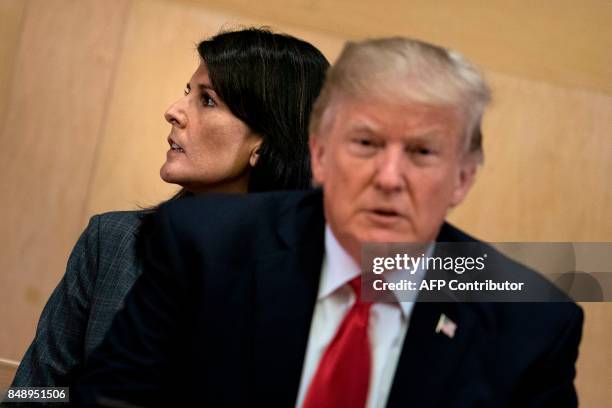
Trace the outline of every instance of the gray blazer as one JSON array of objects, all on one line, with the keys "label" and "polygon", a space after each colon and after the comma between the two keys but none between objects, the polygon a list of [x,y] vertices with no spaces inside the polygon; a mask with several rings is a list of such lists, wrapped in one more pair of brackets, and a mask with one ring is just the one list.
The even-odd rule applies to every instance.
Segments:
[{"label": "gray blazer", "polygon": [[41,315],[34,340],[24,355],[12,384],[13,387],[39,386],[68,386],[76,369],[80,367],[95,347],[99,345],[110,326],[116,313],[122,305],[123,300],[142,270],[141,261],[136,253],[136,239],[144,211],[107,212],[91,218],[88,226],[80,237],[70,256],[65,274],[53,292]]}]

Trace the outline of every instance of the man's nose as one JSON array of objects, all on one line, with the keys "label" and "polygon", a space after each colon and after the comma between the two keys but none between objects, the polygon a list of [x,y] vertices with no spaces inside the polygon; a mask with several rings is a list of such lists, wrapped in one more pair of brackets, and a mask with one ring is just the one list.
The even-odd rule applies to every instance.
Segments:
[{"label": "man's nose", "polygon": [[403,150],[398,148],[386,147],[378,159],[376,176],[374,181],[377,188],[385,192],[396,192],[401,190],[405,187],[406,181],[404,177],[405,167]]},{"label": "man's nose", "polygon": [[187,116],[185,110],[185,106],[187,102],[186,97],[182,97],[171,105],[167,110],[164,115],[165,120],[172,125],[180,128],[184,128],[187,123]]}]

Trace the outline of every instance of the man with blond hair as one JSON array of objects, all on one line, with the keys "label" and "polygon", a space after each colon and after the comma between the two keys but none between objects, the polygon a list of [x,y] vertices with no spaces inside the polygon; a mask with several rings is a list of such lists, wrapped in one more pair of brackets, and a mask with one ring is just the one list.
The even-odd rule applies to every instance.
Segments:
[{"label": "man with blond hair", "polygon": [[92,357],[76,390],[84,402],[118,399],[145,406],[198,398],[203,406],[393,407],[398,406],[575,406],[577,401],[573,383],[583,312],[573,303],[471,303],[455,302],[369,302],[360,296],[363,246],[369,243],[426,243],[432,251],[440,242],[478,242],[444,221],[448,211],[462,202],[472,185],[483,156],[480,123],[491,94],[479,71],[459,54],[425,42],[399,37],[348,43],[328,76],[311,118],[310,139],[313,177],[321,188],[312,192],[277,193],[236,197],[209,197],[170,203],[156,215],[157,232],[147,246],[147,264],[104,344]]}]

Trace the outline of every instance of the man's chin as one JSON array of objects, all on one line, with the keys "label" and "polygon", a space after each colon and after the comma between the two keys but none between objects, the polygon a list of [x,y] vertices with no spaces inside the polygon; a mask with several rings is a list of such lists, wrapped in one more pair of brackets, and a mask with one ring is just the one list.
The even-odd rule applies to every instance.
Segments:
[{"label": "man's chin", "polygon": [[371,229],[363,234],[361,242],[366,243],[411,243],[418,242],[415,235],[412,231],[397,231],[385,229]]}]

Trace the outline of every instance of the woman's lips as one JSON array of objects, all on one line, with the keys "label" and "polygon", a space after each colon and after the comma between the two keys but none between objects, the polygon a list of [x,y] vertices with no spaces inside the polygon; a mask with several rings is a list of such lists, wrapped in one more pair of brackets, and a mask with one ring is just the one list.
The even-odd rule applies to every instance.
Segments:
[{"label": "woman's lips", "polygon": [[170,146],[171,150],[172,151],[178,152],[180,153],[184,153],[184,148],[183,150],[182,146],[177,143],[170,137],[169,136],[167,140]]},{"label": "woman's lips", "polygon": [[179,145],[173,142],[170,146],[171,148],[171,150],[183,153],[184,151]]}]

